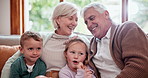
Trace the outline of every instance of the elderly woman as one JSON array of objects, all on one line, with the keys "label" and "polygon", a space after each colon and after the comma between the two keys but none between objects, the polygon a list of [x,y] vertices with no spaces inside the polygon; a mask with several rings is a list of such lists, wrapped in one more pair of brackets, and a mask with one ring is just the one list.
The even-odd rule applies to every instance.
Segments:
[{"label": "elderly woman", "polygon": [[[55,30],[53,33],[43,33],[45,34],[41,33],[41,34],[43,38],[43,51],[41,57],[41,58],[45,63],[47,67],[46,75],[47,77],[58,78],[58,72],[61,68],[65,66],[66,62],[65,58],[63,54],[65,46],[64,43],[68,40],[72,38],[77,36],[77,37],[81,39],[88,44],[89,44],[89,40],[84,36],[81,36],[73,33],[74,30],[77,25],[78,16],[77,18],[78,11],[77,7],[73,4],[68,2],[60,2],[55,8],[52,16],[52,20]],[[20,52],[18,51],[10,58],[9,59],[6,63],[2,71],[2,75],[1,78],[9,78],[9,72],[11,64],[20,54]]]}]

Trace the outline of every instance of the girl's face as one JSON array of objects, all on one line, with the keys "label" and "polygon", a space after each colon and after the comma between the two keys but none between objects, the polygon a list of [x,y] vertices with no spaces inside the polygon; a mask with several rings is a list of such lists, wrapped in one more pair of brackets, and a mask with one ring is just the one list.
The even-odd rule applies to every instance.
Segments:
[{"label": "girl's face", "polygon": [[67,52],[65,52],[65,54],[68,64],[67,64],[71,70],[76,71],[77,67],[77,66],[80,62],[83,63],[86,57],[86,47],[84,43],[80,42],[74,42],[70,44],[68,48]]},{"label": "girl's face", "polygon": [[23,47],[20,47],[21,54],[22,53],[23,53],[25,58],[24,59],[26,63],[26,64],[31,65],[33,65],[40,56],[42,49],[42,42],[40,41],[36,41],[32,38],[29,39],[24,41]]},{"label": "girl's face", "polygon": [[67,35],[67,36],[72,34],[73,31],[77,25],[77,19],[78,21],[77,14],[72,15],[74,16],[66,16],[68,17],[62,16],[56,19],[56,23],[57,22],[59,26],[56,31],[57,34],[62,35]]}]

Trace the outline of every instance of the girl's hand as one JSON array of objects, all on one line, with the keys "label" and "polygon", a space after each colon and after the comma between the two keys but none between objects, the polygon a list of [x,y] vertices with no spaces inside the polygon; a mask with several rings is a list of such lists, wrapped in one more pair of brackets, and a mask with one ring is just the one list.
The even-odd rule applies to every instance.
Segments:
[{"label": "girl's hand", "polygon": [[77,69],[85,69],[85,67],[82,62],[79,62],[78,66],[77,64]]},{"label": "girl's hand", "polygon": [[85,68],[84,78],[92,78],[93,76],[93,71],[89,70],[91,69]]}]

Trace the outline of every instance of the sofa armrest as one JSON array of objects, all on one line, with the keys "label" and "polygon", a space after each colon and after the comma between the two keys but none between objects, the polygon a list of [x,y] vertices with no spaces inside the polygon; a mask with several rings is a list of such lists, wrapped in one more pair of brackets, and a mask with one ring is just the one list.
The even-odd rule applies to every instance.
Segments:
[{"label": "sofa armrest", "polygon": [[8,59],[10,57],[16,52],[17,52],[18,48],[19,50],[19,45],[12,46],[0,45],[0,75],[1,77],[1,72],[3,67],[5,63]]}]

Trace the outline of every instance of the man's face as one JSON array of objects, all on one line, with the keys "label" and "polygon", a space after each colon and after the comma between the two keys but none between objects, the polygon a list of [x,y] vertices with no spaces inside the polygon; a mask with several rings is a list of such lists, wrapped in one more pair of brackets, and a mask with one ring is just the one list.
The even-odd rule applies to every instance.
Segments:
[{"label": "man's face", "polygon": [[108,14],[107,13],[109,12],[105,11],[102,13],[100,13],[93,8],[90,8],[86,10],[84,14],[84,19],[85,23],[87,26],[87,27],[89,30],[95,37],[100,39],[101,37],[102,39],[103,35],[104,37],[107,31],[107,26]]}]

